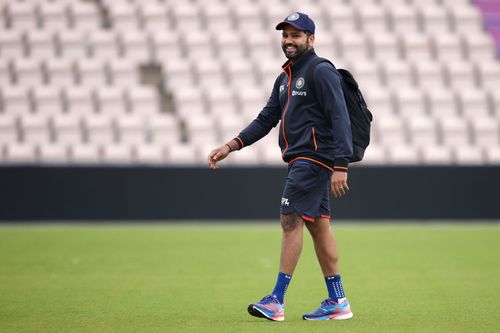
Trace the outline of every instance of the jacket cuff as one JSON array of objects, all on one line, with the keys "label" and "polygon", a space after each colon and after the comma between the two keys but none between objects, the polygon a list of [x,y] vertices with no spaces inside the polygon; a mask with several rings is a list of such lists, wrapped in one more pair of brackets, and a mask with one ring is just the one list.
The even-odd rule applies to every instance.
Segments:
[{"label": "jacket cuff", "polygon": [[349,160],[344,158],[338,158],[334,160],[334,165],[333,167],[334,171],[345,172],[349,171],[348,170],[348,166]]}]

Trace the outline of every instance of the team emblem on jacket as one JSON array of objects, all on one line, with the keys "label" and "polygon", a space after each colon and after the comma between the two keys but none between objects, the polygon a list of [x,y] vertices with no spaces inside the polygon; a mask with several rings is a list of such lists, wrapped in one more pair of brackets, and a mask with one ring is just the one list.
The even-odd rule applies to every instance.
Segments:
[{"label": "team emblem on jacket", "polygon": [[298,19],[299,18],[299,14],[297,13],[293,13],[291,14],[287,17],[288,22],[289,21],[294,21]]},{"label": "team emblem on jacket", "polygon": [[301,89],[304,86],[305,82],[304,78],[303,77],[299,77],[296,82],[296,84],[295,84],[297,89]]}]

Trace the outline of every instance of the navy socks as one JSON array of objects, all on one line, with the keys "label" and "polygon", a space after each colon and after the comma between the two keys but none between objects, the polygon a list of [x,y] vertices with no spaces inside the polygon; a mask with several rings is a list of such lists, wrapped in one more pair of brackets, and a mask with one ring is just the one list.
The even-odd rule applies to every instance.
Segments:
[{"label": "navy socks", "polygon": [[289,284],[291,280],[291,276],[281,272],[279,272],[276,283],[275,287],[272,293],[276,296],[281,303],[284,303],[284,298]]},{"label": "navy socks", "polygon": [[327,286],[329,298],[330,298],[335,301],[335,302],[340,303],[345,299],[345,294],[342,285],[341,276],[339,275],[334,275],[332,276],[327,276],[325,277],[325,281]]}]

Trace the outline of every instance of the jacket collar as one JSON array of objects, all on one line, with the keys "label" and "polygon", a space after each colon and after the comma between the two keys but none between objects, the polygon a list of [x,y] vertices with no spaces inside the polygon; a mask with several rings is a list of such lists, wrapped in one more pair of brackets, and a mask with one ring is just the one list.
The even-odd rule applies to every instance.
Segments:
[{"label": "jacket collar", "polygon": [[282,69],[285,70],[289,65],[292,71],[296,71],[302,68],[306,62],[307,63],[310,59],[317,57],[316,52],[315,54],[314,48],[313,48],[309,50],[298,59],[293,61],[289,60],[282,65]]}]

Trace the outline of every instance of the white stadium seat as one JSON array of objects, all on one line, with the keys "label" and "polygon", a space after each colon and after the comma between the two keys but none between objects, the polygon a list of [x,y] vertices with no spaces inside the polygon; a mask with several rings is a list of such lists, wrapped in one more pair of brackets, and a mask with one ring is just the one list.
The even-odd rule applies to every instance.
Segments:
[{"label": "white stadium seat", "polygon": [[179,143],[181,140],[181,135],[178,121],[173,115],[169,114],[154,114],[149,117],[149,126],[151,141],[156,144],[162,144]]},{"label": "white stadium seat", "polygon": [[3,112],[6,114],[17,115],[28,114],[31,110],[31,105],[28,90],[26,87],[14,86],[7,85],[2,88]]},{"label": "white stadium seat", "polygon": [[62,59],[58,58],[49,58],[44,61],[44,67],[47,77],[47,83],[52,86],[57,86],[61,87],[72,86],[76,84],[76,76],[75,67],[73,61],[69,59],[65,58]]},{"label": "white stadium seat", "polygon": [[499,165],[500,163],[500,146],[494,146],[492,147],[486,147],[485,150],[485,158],[487,163],[491,165]]},{"label": "white stadium seat", "polygon": [[166,156],[166,164],[179,165],[190,165],[197,164],[202,161],[194,146],[190,144],[185,144],[179,143],[177,144],[173,144],[168,146]]},{"label": "white stadium seat", "polygon": [[199,114],[197,115],[189,115],[189,121],[186,121],[186,127],[188,138],[188,142],[195,145],[204,144],[210,144],[215,145],[219,140],[217,134],[214,130],[216,127],[216,125],[213,117],[206,115]]},{"label": "white stadium seat", "polygon": [[474,89],[478,84],[476,80],[475,70],[468,62],[461,60],[454,60],[450,59],[443,62],[443,65],[448,84],[450,87],[464,89]]},{"label": "white stadium seat", "polygon": [[457,107],[453,92],[448,89],[442,88],[443,89],[433,88],[429,88],[426,93],[428,99],[431,115],[436,118],[441,118],[452,117],[457,115]]},{"label": "white stadium seat", "polygon": [[410,140],[413,145],[420,147],[424,147],[436,145],[438,142],[438,134],[436,125],[436,121],[432,118],[424,115],[418,115],[414,116],[410,116],[406,118],[407,126],[410,136]]},{"label": "white stadium seat", "polygon": [[175,26],[177,31],[195,31],[201,29],[200,11],[197,6],[188,2],[181,1],[183,2],[170,2],[170,10],[175,21]]},{"label": "white stadium seat", "polygon": [[116,142],[115,132],[113,126],[112,121],[112,117],[107,115],[97,114],[87,115],[83,120],[83,126],[86,133],[86,139],[88,143],[97,144],[108,145]]},{"label": "white stadium seat", "polygon": [[426,89],[439,88],[443,89],[446,84],[445,78],[444,71],[442,67],[438,62],[426,61],[413,61],[413,66],[414,76],[416,80],[418,88]]},{"label": "white stadium seat", "polygon": [[65,143],[53,143],[49,144],[42,144],[38,145],[39,160],[41,164],[54,165],[64,165],[68,163],[70,159],[69,158],[69,146]]},{"label": "white stadium seat", "polygon": [[21,58],[19,59],[15,59],[12,63],[12,67],[14,76],[16,80],[16,85],[31,87],[39,85],[43,85],[45,81],[41,61],[37,58]]},{"label": "white stadium seat", "polygon": [[485,158],[483,153],[483,149],[479,147],[470,145],[462,145],[454,147],[455,160],[458,165],[479,165],[483,164]]},{"label": "white stadium seat", "polygon": [[152,53],[150,48],[150,44],[148,40],[147,35],[143,33],[129,31],[125,31],[118,36],[119,44],[123,49],[123,53],[124,57],[133,64],[140,63],[145,63],[152,59]]},{"label": "white stadium seat", "polygon": [[[246,51],[242,43],[242,37],[238,34],[233,31],[221,31],[214,35],[214,44],[218,50],[218,55],[221,60],[224,61],[227,59],[242,59],[246,57]],[[252,30],[252,34],[260,34]]]},{"label": "white stadium seat", "polygon": [[104,89],[97,89],[95,92],[95,96],[97,104],[97,108],[101,114],[112,115],[124,115],[127,111],[127,107],[125,99],[125,92],[123,88],[119,87],[108,87]]},{"label": "white stadium seat", "polygon": [[68,59],[74,59],[80,61],[85,61],[89,54],[89,48],[86,33],[82,31],[76,30],[65,30],[57,32],[57,42],[60,48],[59,52],[61,57]]},{"label": "white stadium seat", "polygon": [[118,141],[124,144],[128,144],[139,145],[143,144],[148,141],[147,125],[145,117],[140,115],[134,114],[132,115],[121,115],[114,118],[114,124],[116,129]]},{"label": "white stadium seat", "polygon": [[63,31],[69,28],[69,16],[67,3],[63,2],[45,2],[38,6],[42,26],[44,31]]},{"label": "white stadium seat", "polygon": [[463,90],[457,91],[456,96],[461,113],[463,115],[467,117],[472,117],[487,116],[490,114],[488,97],[486,92],[484,90],[474,89],[461,89]]},{"label": "white stadium seat", "polygon": [[76,68],[78,76],[78,81],[79,85],[89,87],[103,87],[108,85],[108,76],[105,70],[105,64],[103,60],[97,59],[89,59],[84,61],[80,61],[76,64]]},{"label": "white stadium seat", "polygon": [[336,34],[351,31],[358,31],[357,19],[356,21],[353,7],[344,5],[336,6],[331,4],[331,0],[327,2],[323,2],[323,6],[322,9],[329,21],[332,31],[336,33]]},{"label": "white stadium seat", "polygon": [[157,31],[149,34],[149,39],[151,43],[152,48],[155,61],[162,63],[168,62],[171,59],[181,59],[183,56],[183,50],[180,44],[179,34],[173,34],[167,31],[161,30],[163,31]]},{"label": "white stadium seat", "polygon": [[450,116],[448,117],[439,119],[439,126],[441,131],[442,139],[443,144],[450,146],[454,146],[467,145],[471,143],[468,127],[461,117],[456,116],[454,117]]},{"label": "white stadium seat", "polygon": [[88,40],[90,51],[91,56],[96,59],[109,60],[113,60],[121,56],[120,51],[118,45],[117,35],[113,32],[107,31],[98,31],[100,32],[88,33]]},{"label": "white stadium seat", "polygon": [[221,86],[216,86],[207,90],[205,96],[208,106],[209,110],[212,115],[230,115],[236,113],[236,107],[234,95],[232,89]]},{"label": "white stadium seat", "polygon": [[389,33],[379,33],[369,36],[369,40],[373,55],[375,59],[389,61],[401,58],[401,54],[399,45],[398,40],[396,35]]},{"label": "white stadium seat", "polygon": [[11,71],[10,64],[10,60],[6,59],[0,58],[0,87],[10,85],[12,85],[14,82]]},{"label": "white stadium seat", "polygon": [[11,1],[7,7],[6,13],[10,20],[10,24],[11,28],[19,31],[36,30],[39,26],[39,19],[36,13],[36,8],[35,4],[28,2]]},{"label": "white stadium seat", "polygon": [[399,33],[399,39],[404,57],[409,60],[414,61],[428,61],[432,59],[433,55],[429,38],[427,35],[419,32],[413,33]]},{"label": "white stadium seat", "polygon": [[495,117],[485,115],[483,116],[477,116],[469,117],[469,121],[471,126],[474,144],[481,147],[496,147],[500,146],[500,120]]},{"label": "white stadium seat", "polygon": [[106,144],[101,147],[103,162],[105,164],[111,165],[115,165],[132,164],[134,159],[133,156],[133,150],[131,146],[122,144]]},{"label": "white stadium seat", "polygon": [[50,142],[52,138],[51,130],[49,124],[49,116],[42,114],[24,114],[19,119],[19,126],[21,131],[22,137],[22,141],[28,143],[37,144],[41,144]]},{"label": "white stadium seat", "polygon": [[91,88],[87,87],[72,86],[68,86],[64,91],[64,96],[66,108],[66,112],[76,115],[92,115],[95,111],[96,106],[93,93]]},{"label": "white stadium seat", "polygon": [[473,5],[469,2],[462,4],[458,4],[457,1],[449,2],[446,7],[454,29],[455,31],[469,34],[475,31],[481,31],[483,23],[479,9]]},{"label": "white stadium seat", "polygon": [[196,81],[200,86],[208,88],[212,86],[221,86],[226,84],[226,78],[223,72],[223,67],[221,61],[214,59],[201,59],[193,64],[194,72],[197,77]]},{"label": "white stadium seat", "polygon": [[475,33],[473,32],[463,32],[461,35],[463,45],[465,53],[469,60],[478,61],[493,61],[496,57],[495,41],[493,39],[491,35],[483,31],[479,31]]},{"label": "white stadium seat", "polygon": [[165,163],[165,152],[164,147],[156,145],[146,144],[143,144],[135,146],[134,153],[135,159],[135,163],[145,165],[161,165]]},{"label": "white stadium seat", "polygon": [[406,118],[409,118],[417,116],[426,116],[426,108],[424,96],[421,90],[416,89],[411,87],[403,87],[399,89],[395,89],[395,100],[398,111],[399,114]]},{"label": "white stadium seat", "polygon": [[138,114],[154,114],[159,112],[159,98],[155,86],[138,86],[133,88],[129,88],[127,91],[127,97],[130,104],[130,112]]},{"label": "white stadium seat", "polygon": [[433,48],[434,56],[443,62],[447,62],[451,60],[463,60],[465,57],[463,50],[462,44],[459,36],[455,34],[448,32],[441,33],[435,33],[431,35],[431,44]]},{"label": "white stadium seat", "polygon": [[50,114],[57,116],[62,114],[63,108],[62,91],[60,87],[54,86],[40,86],[32,89],[35,110],[37,113],[49,115]]},{"label": "white stadium seat", "polygon": [[43,30],[39,31],[32,31],[26,34],[27,45],[30,56],[34,58],[51,58],[56,56],[57,52],[55,41],[55,33]]},{"label": "white stadium seat", "polygon": [[425,165],[450,165],[452,162],[452,155],[451,148],[441,145],[429,145],[421,149],[422,158]]},{"label": "white stadium seat", "polygon": [[144,30],[151,32],[160,31],[166,31],[170,30],[171,26],[171,21],[167,13],[167,8],[164,3],[152,2],[146,2],[141,4],[138,10],[142,21]]},{"label": "white stadium seat", "polygon": [[200,3],[202,12],[204,17],[209,31],[227,31],[233,29],[233,22],[232,17],[230,11],[230,7],[224,4],[208,1],[203,1]]},{"label": "white stadium seat", "polygon": [[86,164],[98,164],[102,163],[101,150],[100,152],[99,146],[91,144],[75,144],[70,147],[70,163],[79,165]]},{"label": "white stadium seat", "polygon": [[15,143],[6,146],[5,149],[4,161],[8,164],[18,165],[27,164],[31,165],[38,162],[38,158],[36,152],[36,148],[34,144],[28,143]]},{"label": "white stadium seat", "polygon": [[419,23],[417,13],[413,7],[403,2],[395,4],[393,0],[390,0],[388,3],[387,0],[385,6],[386,6],[392,27],[392,31],[400,33],[415,32],[419,31]]},{"label": "white stadium seat", "polygon": [[19,135],[17,127],[17,116],[10,114],[0,113],[0,147],[6,144],[11,144],[19,141]]},{"label": "white stadium seat", "polygon": [[362,31],[369,33],[373,33],[384,32],[388,30],[387,22],[384,9],[382,6],[375,4],[371,4],[364,2],[355,8],[358,19],[361,25]]},{"label": "white stadium seat", "polygon": [[0,36],[0,55],[4,60],[9,58],[14,59],[22,57],[27,55],[27,49],[26,45],[24,41],[23,33],[19,31],[7,30],[3,30]]},{"label": "white stadium seat", "polygon": [[119,2],[110,1],[108,4],[108,10],[111,20],[113,27],[116,31],[133,31],[138,29],[139,25],[139,17],[136,6],[130,3]]},{"label": "white stadium seat", "polygon": [[100,26],[101,26],[100,17],[98,14],[98,9],[94,2],[86,2],[76,1],[74,2],[69,2],[69,13],[73,29],[83,31],[97,31]]},{"label": "white stadium seat", "polygon": [[134,62],[129,59],[121,59],[119,60],[115,59],[106,62],[106,67],[109,73],[110,85],[118,87],[134,87],[139,85],[140,81],[139,73],[139,69]]},{"label": "white stadium seat", "polygon": [[422,23],[423,28],[425,32],[434,34],[445,33],[451,30],[450,25],[446,11],[443,6],[435,5],[427,5],[424,3],[418,2],[418,11],[420,19]]},{"label": "white stadium seat", "polygon": [[51,120],[51,126],[53,130],[54,134],[54,140],[61,143],[76,144],[82,143],[84,139],[83,133],[81,125],[81,120],[80,116],[71,114],[62,114],[64,115],[53,116]]},{"label": "white stadium seat", "polygon": [[391,164],[404,165],[414,165],[419,163],[419,154],[417,148],[413,146],[409,145],[396,145],[390,148],[389,152],[390,160]]}]

